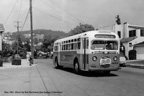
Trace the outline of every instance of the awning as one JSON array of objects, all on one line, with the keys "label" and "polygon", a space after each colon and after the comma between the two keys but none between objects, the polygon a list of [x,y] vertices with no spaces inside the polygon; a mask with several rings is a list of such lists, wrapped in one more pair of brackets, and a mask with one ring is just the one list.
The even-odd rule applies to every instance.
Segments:
[{"label": "awning", "polygon": [[126,43],[131,41],[137,38],[136,36],[134,37],[123,38],[119,41],[122,43]]},{"label": "awning", "polygon": [[144,47],[144,41],[141,42],[133,45],[135,47]]}]

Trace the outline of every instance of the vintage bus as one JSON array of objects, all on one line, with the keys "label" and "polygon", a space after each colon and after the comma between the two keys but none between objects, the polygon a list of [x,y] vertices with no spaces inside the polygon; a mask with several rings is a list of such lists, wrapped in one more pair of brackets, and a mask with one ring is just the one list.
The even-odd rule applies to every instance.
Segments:
[{"label": "vintage bus", "polygon": [[56,40],[54,43],[53,50],[53,61],[56,68],[65,67],[69,67],[74,68],[75,72],[78,73],[82,71],[101,71],[109,75],[110,71],[117,71],[119,68],[119,59],[120,45],[120,41],[118,36],[116,33],[106,30],[93,30],[95,31],[90,31],[71,36]]}]

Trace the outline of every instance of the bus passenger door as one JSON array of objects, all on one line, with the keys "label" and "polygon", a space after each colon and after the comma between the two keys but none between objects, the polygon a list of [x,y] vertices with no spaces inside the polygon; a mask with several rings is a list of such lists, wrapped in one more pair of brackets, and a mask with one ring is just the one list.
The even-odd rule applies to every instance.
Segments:
[{"label": "bus passenger door", "polygon": [[81,68],[85,70],[86,68],[86,64],[88,64],[88,57],[87,53],[88,45],[88,38],[83,38],[82,41],[82,51],[83,49],[82,55],[83,53],[82,57],[82,61],[83,67]]},{"label": "bus passenger door", "polygon": [[61,63],[61,51],[60,53],[61,49],[61,43],[59,43],[58,46],[58,61],[59,65],[61,65],[60,61]]}]

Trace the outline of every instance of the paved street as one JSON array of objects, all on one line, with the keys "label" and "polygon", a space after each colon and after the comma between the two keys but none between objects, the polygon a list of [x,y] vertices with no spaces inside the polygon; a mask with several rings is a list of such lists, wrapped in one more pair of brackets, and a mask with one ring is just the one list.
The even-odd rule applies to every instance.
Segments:
[{"label": "paved street", "polygon": [[43,59],[39,59],[35,60],[35,66],[29,67],[20,67],[4,69],[0,69],[0,96],[143,96],[144,92],[144,70],[142,69],[133,68],[127,67],[122,67],[122,69],[118,71],[114,71],[109,75],[105,75],[98,73],[84,73],[81,75],[77,75],[73,73],[73,70],[67,68],[65,69],[57,69],[53,68],[52,60],[51,59],[41,60]]}]

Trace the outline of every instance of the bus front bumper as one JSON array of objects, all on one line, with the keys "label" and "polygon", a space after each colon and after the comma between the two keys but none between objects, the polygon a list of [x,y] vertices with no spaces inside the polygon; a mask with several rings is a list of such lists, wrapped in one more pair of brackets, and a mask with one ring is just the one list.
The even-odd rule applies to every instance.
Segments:
[{"label": "bus front bumper", "polygon": [[89,68],[88,71],[117,71],[121,69],[122,68],[119,67],[115,68]]}]

